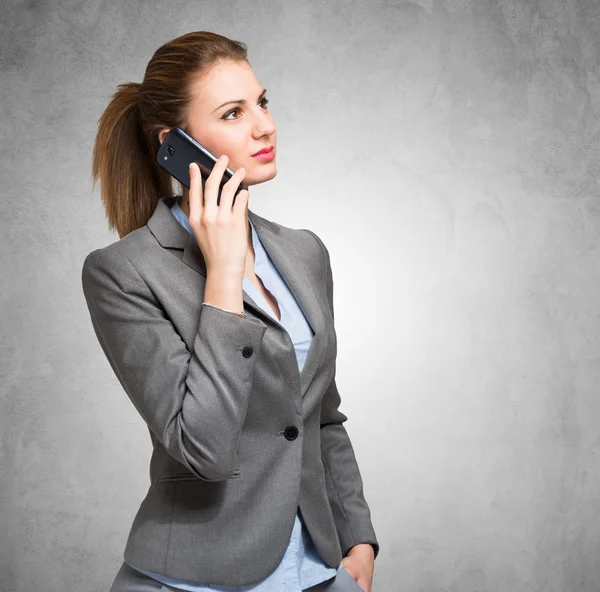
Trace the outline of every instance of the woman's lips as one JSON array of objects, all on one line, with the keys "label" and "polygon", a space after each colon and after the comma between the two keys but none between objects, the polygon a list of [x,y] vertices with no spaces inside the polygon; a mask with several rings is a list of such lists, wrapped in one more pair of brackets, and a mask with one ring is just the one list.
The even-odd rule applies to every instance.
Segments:
[{"label": "woman's lips", "polygon": [[274,158],[275,154],[274,150],[272,150],[268,152],[263,152],[255,155],[251,157],[253,158],[266,161],[271,160]]}]

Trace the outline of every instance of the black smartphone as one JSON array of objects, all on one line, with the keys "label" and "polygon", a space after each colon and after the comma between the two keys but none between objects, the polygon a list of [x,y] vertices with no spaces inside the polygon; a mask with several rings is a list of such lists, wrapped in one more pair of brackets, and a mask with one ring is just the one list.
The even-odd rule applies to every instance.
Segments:
[{"label": "black smartphone", "polygon": [[[197,163],[201,172],[203,193],[206,180],[210,174],[218,158],[209,151],[196,140],[180,128],[171,128],[164,139],[157,153],[157,160],[160,166],[166,170],[183,185],[189,189],[190,187],[189,165],[193,162]],[[233,176],[234,171],[228,167],[224,171],[217,199],[217,205],[220,205],[221,190],[223,185]],[[235,204],[235,196],[243,189],[248,189],[242,180],[233,198]]]}]

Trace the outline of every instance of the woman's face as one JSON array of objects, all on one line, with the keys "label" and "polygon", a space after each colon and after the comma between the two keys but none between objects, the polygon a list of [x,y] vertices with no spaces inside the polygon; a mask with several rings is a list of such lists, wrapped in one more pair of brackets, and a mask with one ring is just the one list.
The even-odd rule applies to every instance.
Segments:
[{"label": "woman's face", "polygon": [[[276,156],[270,160],[262,160],[252,156],[256,151],[272,146],[276,154],[276,128],[268,109],[266,95],[251,66],[244,62],[225,61],[216,66],[192,85],[192,93],[194,98],[189,111],[187,132],[217,157],[226,154],[229,158],[228,167],[235,171],[242,166],[247,170],[243,181],[247,186],[262,183],[276,176]],[[159,137],[161,142],[169,129],[161,130]],[[238,100],[244,103],[231,103]]]}]

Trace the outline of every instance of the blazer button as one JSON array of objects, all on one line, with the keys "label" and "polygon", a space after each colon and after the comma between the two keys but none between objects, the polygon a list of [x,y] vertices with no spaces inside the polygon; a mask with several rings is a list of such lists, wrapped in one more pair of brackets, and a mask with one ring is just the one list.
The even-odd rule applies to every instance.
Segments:
[{"label": "blazer button", "polygon": [[245,346],[242,351],[242,355],[247,358],[248,358],[252,355],[253,351],[253,348],[249,346]]},{"label": "blazer button", "polygon": [[284,431],[284,434],[287,440],[293,440],[297,438],[299,432],[297,427],[292,425],[291,426],[287,426]]}]

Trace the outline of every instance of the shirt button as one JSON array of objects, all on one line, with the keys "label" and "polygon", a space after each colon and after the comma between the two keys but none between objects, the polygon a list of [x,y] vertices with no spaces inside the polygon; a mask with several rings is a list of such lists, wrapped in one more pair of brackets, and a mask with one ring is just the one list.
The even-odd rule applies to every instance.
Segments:
[{"label": "shirt button", "polygon": [[253,353],[253,348],[249,346],[245,346],[242,351],[242,355],[247,358],[249,358]]},{"label": "shirt button", "polygon": [[291,426],[287,426],[284,431],[284,434],[287,440],[295,440],[298,435],[299,432],[297,427],[292,425]]}]

